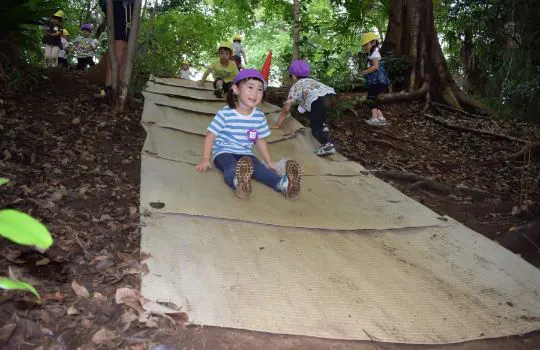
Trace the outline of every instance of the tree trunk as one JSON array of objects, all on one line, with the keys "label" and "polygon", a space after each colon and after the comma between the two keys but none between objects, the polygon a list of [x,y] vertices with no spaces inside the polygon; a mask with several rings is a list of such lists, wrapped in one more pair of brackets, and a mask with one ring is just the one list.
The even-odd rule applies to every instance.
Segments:
[{"label": "tree trunk", "polygon": [[466,27],[464,34],[464,39],[462,47],[460,54],[465,73],[466,79],[465,89],[468,93],[477,92],[483,93],[484,89],[484,81],[482,72],[480,70],[475,52],[475,48],[473,40],[473,33],[471,27]]},{"label": "tree trunk", "polygon": [[135,0],[133,13],[130,25],[130,30],[124,63],[123,79],[121,79],[120,93],[115,108],[115,112],[119,113],[123,112],[125,107],[131,82],[132,73],[135,56],[135,50],[136,48],[140,25],[141,15],[142,0]]},{"label": "tree trunk", "polygon": [[389,54],[394,55],[407,56],[411,58],[411,70],[409,78],[409,93],[416,90],[428,83],[430,97],[435,101],[439,101],[460,110],[468,108],[475,109],[485,107],[461,91],[451,76],[435,30],[433,14],[433,4],[431,0],[392,0],[389,22],[385,40],[382,49],[383,56]]},{"label": "tree trunk", "polygon": [[299,46],[300,24],[300,0],[294,0],[293,7],[293,46],[292,59],[294,60],[299,58]]},{"label": "tree trunk", "polygon": [[119,73],[118,68],[118,63],[116,53],[114,29],[113,0],[107,0],[106,6],[106,10],[108,42],[108,52],[109,64],[111,68],[111,73],[112,79],[111,84],[115,97],[118,90],[118,85],[117,87]]}]

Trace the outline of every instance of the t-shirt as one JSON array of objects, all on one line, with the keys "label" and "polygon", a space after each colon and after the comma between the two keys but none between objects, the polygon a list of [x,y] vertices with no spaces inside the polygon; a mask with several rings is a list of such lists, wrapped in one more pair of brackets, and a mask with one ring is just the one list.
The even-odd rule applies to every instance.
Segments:
[{"label": "t-shirt", "polygon": [[377,47],[373,52],[372,54],[367,57],[368,59],[368,68],[372,66],[373,65],[372,61],[376,59],[380,61],[382,58],[379,52],[379,50]]},{"label": "t-shirt", "polygon": [[220,60],[218,59],[208,67],[212,69],[212,73],[214,77],[214,80],[221,79],[226,83],[233,81],[234,77],[238,74],[238,70],[237,66],[233,61],[229,61],[229,65],[226,67],[222,66]]},{"label": "t-shirt", "polygon": [[63,29],[62,25],[60,24],[56,24],[56,25],[51,22],[50,22],[48,27],[47,29],[47,33],[43,38],[43,43],[47,45],[50,45],[57,46],[62,49],[61,39],[61,35],[57,36],[46,35],[49,34],[62,33]]},{"label": "t-shirt", "polygon": [[190,73],[189,69],[187,70],[183,70],[183,68],[180,72],[180,77],[181,79],[185,79],[190,80]]},{"label": "t-shirt", "polygon": [[238,56],[242,56],[241,55],[244,51],[241,43],[235,42],[232,43],[234,55]]},{"label": "t-shirt", "polygon": [[93,57],[93,56],[98,44],[97,40],[89,37],[87,38],[83,36],[79,35],[73,42],[75,50],[76,58],[82,58]]},{"label": "t-shirt", "polygon": [[309,78],[302,78],[295,83],[291,88],[288,95],[287,101],[291,101],[299,104],[298,109],[299,112],[302,113],[306,111],[311,111],[311,104],[315,101],[320,97],[325,96],[329,94],[335,94],[335,90],[332,88],[316,80]]},{"label": "t-shirt", "polygon": [[268,124],[263,112],[255,107],[250,115],[245,115],[241,114],[235,109],[226,106],[219,111],[206,129],[217,137],[213,145],[212,150],[213,159],[220,154],[225,153],[229,153],[243,155],[253,155],[253,144],[259,139],[267,137],[271,134]]}]

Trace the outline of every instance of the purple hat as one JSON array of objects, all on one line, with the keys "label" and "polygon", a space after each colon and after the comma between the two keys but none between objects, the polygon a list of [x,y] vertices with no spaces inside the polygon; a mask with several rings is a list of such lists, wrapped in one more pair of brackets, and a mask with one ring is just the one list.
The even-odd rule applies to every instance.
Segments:
[{"label": "purple hat", "polygon": [[300,78],[304,78],[310,76],[311,74],[311,69],[308,63],[304,60],[294,60],[291,64],[288,70],[288,74],[294,75]]},{"label": "purple hat", "polygon": [[252,78],[260,80],[263,84],[264,89],[265,91],[267,87],[267,83],[266,81],[259,71],[260,70],[254,69],[242,69],[235,77],[232,84],[236,84],[241,81],[250,78]]},{"label": "purple hat", "polygon": [[82,25],[80,29],[83,30],[87,30],[91,32],[93,30],[92,25],[93,24],[88,23],[86,23]]}]

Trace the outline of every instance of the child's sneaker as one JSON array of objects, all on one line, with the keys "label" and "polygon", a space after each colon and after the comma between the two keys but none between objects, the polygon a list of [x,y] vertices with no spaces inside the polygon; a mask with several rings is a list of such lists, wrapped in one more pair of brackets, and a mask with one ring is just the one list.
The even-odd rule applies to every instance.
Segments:
[{"label": "child's sneaker", "polygon": [[300,194],[300,186],[302,174],[302,171],[299,164],[293,160],[287,160],[285,168],[285,174],[281,179],[278,185],[279,190],[284,194],[286,198],[293,200],[298,199]]},{"label": "child's sneaker", "polygon": [[330,131],[330,130],[327,124],[325,123],[323,123],[323,132],[325,133],[329,133]]},{"label": "child's sneaker", "polygon": [[384,126],[387,124],[385,119],[373,118],[373,117],[367,120],[366,119],[366,123],[372,126]]},{"label": "child's sneaker", "polygon": [[236,165],[234,184],[237,197],[243,199],[247,199],[250,195],[252,191],[251,181],[254,169],[252,159],[246,156],[239,159]]},{"label": "child's sneaker", "polygon": [[318,149],[315,152],[316,155],[321,156],[329,155],[337,153],[336,152],[335,146],[331,143],[329,142],[324,145],[323,145]]}]

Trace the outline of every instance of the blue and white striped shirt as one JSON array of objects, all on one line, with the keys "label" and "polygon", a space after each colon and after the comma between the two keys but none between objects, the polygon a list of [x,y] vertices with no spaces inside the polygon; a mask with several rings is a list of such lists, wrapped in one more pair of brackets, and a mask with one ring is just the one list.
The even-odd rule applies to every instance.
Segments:
[{"label": "blue and white striped shirt", "polygon": [[212,149],[213,159],[218,155],[224,153],[228,153],[244,155],[253,155],[252,148],[257,139],[261,139],[267,137],[271,134],[267,121],[262,111],[255,107],[253,111],[250,115],[242,115],[235,109],[226,106],[216,113],[216,115],[206,130],[217,136]]}]

